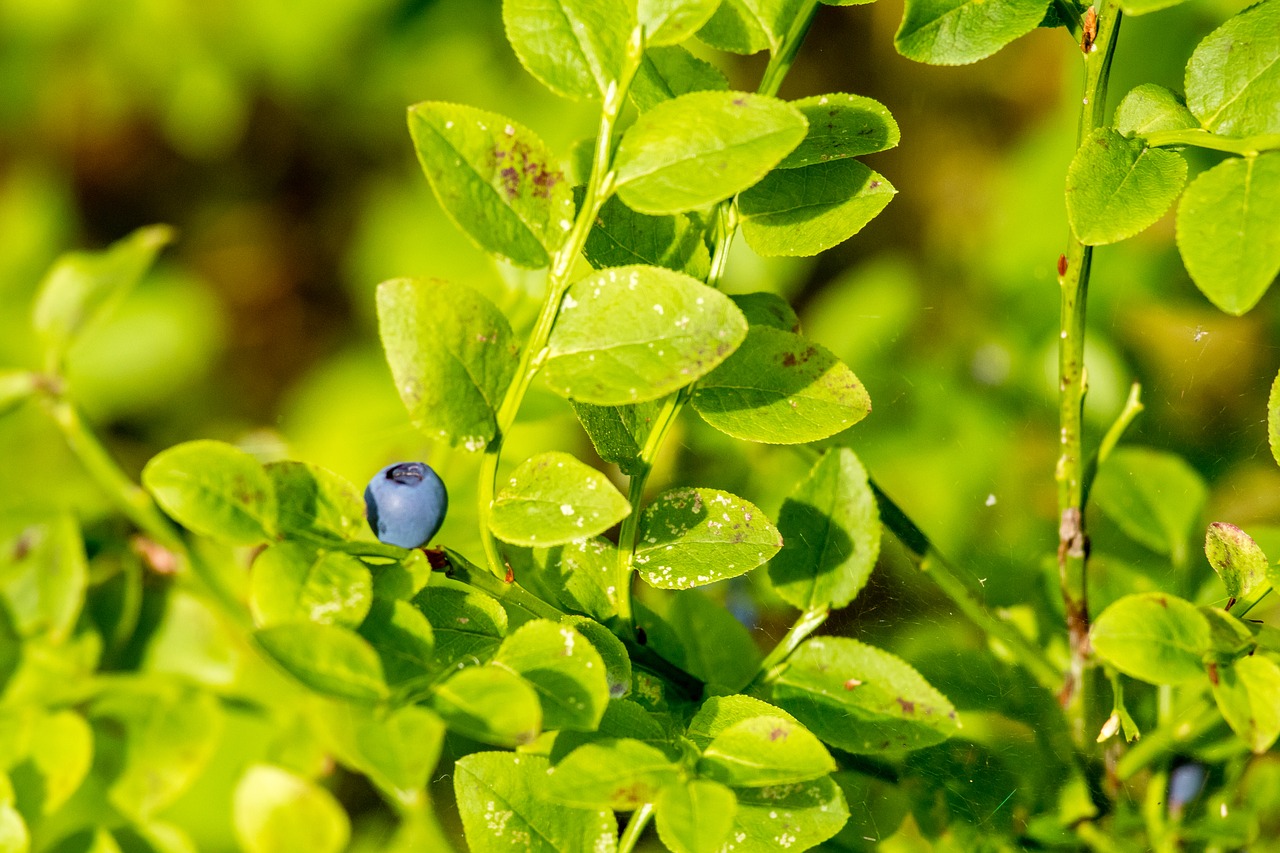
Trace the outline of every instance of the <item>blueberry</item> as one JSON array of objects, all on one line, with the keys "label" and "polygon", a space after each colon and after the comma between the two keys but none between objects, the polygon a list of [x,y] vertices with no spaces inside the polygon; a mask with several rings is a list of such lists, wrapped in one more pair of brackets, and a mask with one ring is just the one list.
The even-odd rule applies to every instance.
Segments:
[{"label": "blueberry", "polygon": [[446,514],[448,500],[445,486],[437,474],[423,462],[405,462],[390,465],[375,474],[364,493],[368,523],[380,541],[405,548],[417,548],[427,543],[439,529]]},{"label": "blueberry", "polygon": [[1169,782],[1168,799],[1170,810],[1176,813],[1180,813],[1184,807],[1198,796],[1204,784],[1206,774],[1203,766],[1196,763],[1187,763],[1179,766],[1170,774]]}]

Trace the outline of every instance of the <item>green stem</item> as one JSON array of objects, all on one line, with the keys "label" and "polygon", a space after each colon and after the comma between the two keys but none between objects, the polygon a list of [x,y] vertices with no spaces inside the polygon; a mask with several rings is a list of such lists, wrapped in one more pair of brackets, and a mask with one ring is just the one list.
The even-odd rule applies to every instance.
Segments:
[{"label": "green stem", "polygon": [[644,804],[632,814],[618,843],[617,853],[633,853],[635,846],[652,816],[654,808],[652,804]]},{"label": "green stem", "polygon": [[1163,147],[1189,146],[1247,156],[1254,156],[1262,152],[1280,149],[1280,134],[1264,134],[1241,138],[1233,138],[1219,135],[1200,128],[1157,131],[1144,136],[1145,140],[1149,146],[1154,148]]},{"label": "green stem", "polygon": [[[1083,447],[1083,406],[1087,385],[1084,357],[1087,295],[1093,250],[1072,236],[1066,256],[1066,268],[1060,273],[1061,303],[1059,362],[1059,388],[1060,450],[1056,468],[1059,521],[1058,563],[1061,589],[1066,608],[1071,664],[1060,697],[1072,723],[1073,737],[1077,743],[1084,744],[1084,670],[1089,651],[1086,565],[1088,542],[1084,514],[1086,468]],[[1078,148],[1104,123],[1110,70],[1122,16],[1117,2],[1106,0],[1098,13],[1098,30],[1093,50],[1084,54],[1085,82],[1077,138]]]},{"label": "green stem", "polygon": [[799,49],[805,38],[815,16],[820,0],[803,0],[797,10],[790,29],[770,59],[757,90],[759,94],[775,96],[794,62]]},{"label": "green stem", "polygon": [[767,682],[774,677],[776,669],[781,666],[796,648],[825,622],[829,615],[829,608],[824,606],[803,611],[782,639],[762,662],[752,683]]},{"label": "green stem", "polygon": [[433,572],[429,583],[436,585],[448,585],[441,578],[463,584],[484,592],[503,603],[520,608],[532,617],[558,621],[566,614],[534,595],[515,582],[509,583],[463,561],[456,559],[451,554],[448,573],[443,575]]},{"label": "green stem", "polygon": [[614,153],[614,130],[632,80],[639,67],[643,52],[642,30],[637,27],[628,45],[626,66],[604,97],[591,172],[581,206],[566,240],[552,258],[545,298],[533,330],[521,354],[512,383],[508,388],[497,411],[495,435],[487,447],[480,468],[478,491],[478,520],[486,557],[491,571],[500,578],[506,575],[506,565],[490,527],[497,475],[503,444],[530,386],[546,355],[546,347],[564,296],[570,284],[574,264],[584,245],[601,207],[613,192],[612,160]]},{"label": "green stem", "polygon": [[1134,420],[1145,408],[1141,400],[1141,383],[1134,382],[1131,386],[1130,393],[1122,410],[1104,436],[1096,452],[1090,460],[1085,471],[1082,504],[1087,506],[1089,495],[1098,469],[1108,458]]},{"label": "green stem", "polygon": [[878,502],[883,523],[909,551],[919,567],[960,610],[967,618],[990,638],[999,642],[1032,676],[1040,685],[1055,692],[1061,686],[1061,673],[1044,655],[1041,649],[1024,636],[1015,626],[993,614],[985,607],[977,590],[946,559],[919,528],[888,495],[873,481],[871,485]]},{"label": "green stem", "polygon": [[1222,719],[1215,705],[1202,697],[1192,708],[1178,714],[1176,719],[1144,735],[1117,763],[1116,774],[1121,781],[1127,780],[1152,763],[1177,750],[1179,745],[1196,738],[1205,733]]}]

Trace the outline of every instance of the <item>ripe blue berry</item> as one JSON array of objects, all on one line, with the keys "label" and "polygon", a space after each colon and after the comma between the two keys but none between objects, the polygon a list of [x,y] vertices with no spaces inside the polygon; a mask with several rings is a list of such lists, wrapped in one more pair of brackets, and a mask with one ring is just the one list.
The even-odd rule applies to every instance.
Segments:
[{"label": "ripe blue berry", "polygon": [[439,529],[446,514],[448,500],[445,486],[437,474],[423,462],[406,462],[389,465],[374,475],[364,493],[368,521],[377,538],[382,542],[405,548],[416,548],[426,544]]}]

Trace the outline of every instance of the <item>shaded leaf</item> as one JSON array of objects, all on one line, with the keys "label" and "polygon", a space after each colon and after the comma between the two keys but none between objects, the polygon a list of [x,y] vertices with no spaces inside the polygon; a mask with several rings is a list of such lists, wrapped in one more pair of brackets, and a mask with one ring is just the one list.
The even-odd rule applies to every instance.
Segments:
[{"label": "shaded leaf", "polygon": [[356,487],[339,475],[318,466],[296,461],[280,461],[266,464],[265,470],[273,485],[277,498],[277,529],[286,535],[348,540],[368,537],[363,499]]},{"label": "shaded leaf", "polygon": [[612,406],[596,406],[591,404],[575,402],[573,408],[592,443],[602,460],[618,465],[621,471],[629,476],[633,476],[643,468],[640,455],[654,419],[664,406],[660,399],[632,405]]},{"label": "shaded leaf", "polygon": [[637,620],[645,629],[650,647],[660,655],[718,690],[734,691],[743,688],[756,674],[762,655],[749,631],[723,606],[699,591],[687,590],[666,598],[661,616],[642,606],[637,607]]},{"label": "shaded leaf", "polygon": [[[421,165],[444,212],[481,248],[518,266],[536,269],[550,264],[550,254],[563,243],[575,215],[570,184],[558,167],[556,158],[534,132],[500,115],[461,105],[425,101],[408,109],[409,130]],[[527,0],[529,5],[554,6],[558,0]]]},{"label": "shaded leaf", "polygon": [[276,625],[253,632],[254,639],[282,668],[304,685],[320,694],[374,704],[386,698],[387,690],[380,661],[374,649],[355,632],[338,626],[307,622],[295,622]]},{"label": "shaded leaf", "polygon": [[721,71],[713,65],[695,56],[682,46],[653,47],[646,51],[628,93],[640,112],[646,111],[661,103],[691,92],[728,90],[728,83]]},{"label": "shaded leaf", "polygon": [[873,153],[896,147],[900,139],[899,128],[888,109],[876,100],[862,96],[842,93],[834,93],[801,99],[791,102],[806,117],[808,128],[806,137],[777,167],[783,169],[790,169]]},{"label": "shaded leaf", "polygon": [[775,591],[785,600],[803,611],[820,607],[842,608],[851,602],[866,583],[879,555],[881,532],[877,502],[871,490],[866,472],[856,455],[846,448],[833,448],[824,454],[786,500],[780,512],[778,525],[785,544],[769,565],[769,575]]},{"label": "shaded leaf", "polygon": [[600,534],[620,521],[630,513],[630,504],[604,475],[565,452],[546,452],[530,458],[518,466],[499,490],[494,501],[490,526],[495,536],[504,541],[520,545],[549,547]]},{"label": "shaded leaf", "polygon": [[1094,622],[1090,631],[1090,640],[1095,653],[1123,673],[1153,684],[1177,684],[1198,681],[1204,677],[1203,657],[1211,649],[1210,626],[1205,616],[1191,602],[1163,593],[1143,593],[1124,597],[1111,605]]},{"label": "shaded leaf", "polygon": [[423,613],[431,624],[435,641],[433,667],[439,670],[459,664],[478,664],[488,662],[508,630],[508,617],[506,611],[491,597],[470,589],[428,586],[412,601]]},{"label": "shaded leaf", "polygon": [[517,357],[513,334],[505,317],[487,298],[469,287],[431,279],[395,279],[378,285],[377,301],[381,341],[398,392],[417,429],[473,451],[485,448],[496,431],[496,411],[515,372]]},{"label": "shaded leaf", "polygon": [[1214,698],[1224,718],[1231,727],[1247,744],[1254,753],[1261,754],[1270,749],[1280,735],[1280,667],[1270,659],[1261,655],[1241,657],[1231,665],[1217,667],[1217,681],[1212,684]]},{"label": "shaded leaf", "polygon": [[669,785],[660,792],[656,804],[656,824],[659,838],[673,853],[719,853],[729,835],[737,809],[737,799],[733,791],[715,781],[704,779],[693,779],[686,783]]},{"label": "shaded leaf", "polygon": [[492,666],[470,666],[456,673],[436,688],[432,700],[433,708],[445,721],[450,729],[484,743],[508,747],[531,743],[542,732],[542,711],[537,693],[530,683],[508,669]]},{"label": "shaded leaf", "polygon": [[537,692],[542,707],[544,728],[592,731],[597,728],[610,697],[610,690],[603,659],[595,647],[572,626],[539,619],[523,624],[503,642],[493,661],[493,666],[506,668],[523,677]]},{"label": "shaded leaf", "polygon": [[1170,555],[1176,566],[1186,563],[1188,539],[1206,498],[1207,490],[1202,478],[1180,458],[1172,454],[1146,448],[1120,447],[1100,467],[1092,492],[1093,500],[1127,535],[1158,553]]},{"label": "shaded leaf", "polygon": [[800,326],[799,317],[789,303],[779,295],[769,292],[755,292],[757,293],[735,294],[730,297],[742,311],[750,326],[765,326],[799,334]]},{"label": "shaded leaf", "polygon": [[652,216],[636,212],[612,196],[602,207],[584,245],[583,254],[595,268],[627,266],[633,264],[644,264],[662,267],[686,274],[702,281],[709,274],[710,256],[703,238],[703,228],[686,215]]},{"label": "shaded leaf", "polygon": [[738,806],[731,832],[734,853],[776,853],[780,848],[799,851],[810,849],[833,837],[845,824],[850,815],[841,788],[829,777],[796,784],[737,790]]},{"label": "shaded leaf", "polygon": [[793,333],[759,326],[749,330],[745,344],[694,388],[692,406],[711,426],[736,438],[767,443],[788,444],[804,443],[826,438],[860,421],[872,408],[867,392],[854,373],[828,350]]},{"label": "shaded leaf", "polygon": [[574,283],[565,295],[560,314],[550,337],[542,373],[553,390],[572,400],[601,405],[631,404],[657,399],[698,379],[726,359],[743,340],[747,323],[731,300],[716,290],[680,273],[647,266],[633,266],[602,270]]},{"label": "shaded leaf", "polygon": [[507,548],[506,555],[518,582],[543,600],[557,605],[563,610],[586,614],[599,621],[608,620],[617,611],[609,589],[615,585],[618,559],[616,547],[606,539],[597,538],[578,540],[549,548],[526,549],[520,548]]},{"label": "shaded leaf", "polygon": [[743,574],[769,560],[783,544],[778,531],[763,513],[751,503],[725,492],[711,489],[679,488],[662,493],[645,508],[641,517],[634,563],[642,578],[652,586],[665,589],[680,589],[704,585]]},{"label": "shaded leaf", "polygon": [[328,702],[318,707],[316,714],[326,745],[343,765],[365,775],[382,790],[406,805],[414,803],[421,795],[438,760],[444,735],[444,725],[436,715],[421,706],[411,705],[386,711],[369,709],[344,703]]},{"label": "shaded leaf", "polygon": [[434,631],[426,617],[409,603],[399,600],[375,599],[366,618],[359,628],[359,633],[373,648],[381,661],[386,682],[395,687],[419,684],[426,681],[436,670],[434,651]]}]

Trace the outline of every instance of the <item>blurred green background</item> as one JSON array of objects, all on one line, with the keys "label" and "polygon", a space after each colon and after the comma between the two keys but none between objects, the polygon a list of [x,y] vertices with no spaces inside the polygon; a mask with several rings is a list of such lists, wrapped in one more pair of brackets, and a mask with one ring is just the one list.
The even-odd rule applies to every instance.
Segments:
[{"label": "blurred green background", "polygon": [[[474,555],[474,457],[432,444],[410,428],[378,346],[372,291],[379,281],[403,275],[464,280],[492,296],[520,329],[532,322],[540,281],[491,262],[445,219],[417,165],[405,127],[404,108],[422,99],[457,101],[505,114],[528,126],[564,155],[595,128],[592,106],[554,98],[523,72],[504,40],[498,0],[0,0],[0,365],[38,366],[28,318],[32,298],[47,265],[66,248],[102,246],[145,223],[170,222],[180,233],[154,273],[71,354],[73,393],[130,474],[166,445],[193,438],[229,439],[265,458],[297,457],[360,482],[395,459],[427,458],[449,482],[454,508],[440,539]],[[902,145],[867,160],[900,190],[886,211],[851,241],[814,260],[763,261],[738,240],[726,280],[730,291],[777,290],[796,304],[806,332],[848,362],[870,390],[875,411],[845,437],[875,477],[958,564],[975,574],[993,607],[1033,606],[1045,634],[1058,631],[1054,613],[1057,289],[1054,264],[1066,241],[1063,177],[1074,148],[1081,54],[1062,31],[1039,30],[987,61],[964,68],[929,68],[898,57],[891,46],[902,3],[884,0],[866,7],[822,8],[782,96],[848,91],[882,100],[901,124]],[[1196,291],[1176,255],[1171,215],[1137,238],[1097,251],[1091,292],[1088,417],[1095,441],[1119,410],[1132,380],[1142,381],[1147,408],[1128,440],[1181,453],[1211,486],[1205,517],[1254,529],[1280,521],[1280,473],[1266,448],[1266,393],[1280,361],[1274,293],[1243,319],[1221,315]],[[109,509],[35,406],[0,420],[0,514],[26,516],[72,506],[86,519],[104,518]],[[735,444],[688,416],[673,435],[652,488],[688,483],[734,490],[773,514],[809,462],[788,449]],[[871,586],[832,626],[889,646],[922,666],[957,638],[934,630],[941,597],[890,552]],[[1198,40],[1245,4],[1234,0],[1201,0],[1123,25],[1112,84],[1112,105],[1133,85],[1152,81],[1180,90],[1183,66]],[[1139,548],[1097,516],[1095,540],[1101,601],[1154,580],[1194,596],[1213,575],[1196,547],[1184,568]],[[510,464],[550,446],[592,453],[565,403],[535,393],[505,454]],[[760,617],[761,643],[779,637],[791,615],[770,600],[763,577],[742,586]],[[741,89],[755,89],[764,59],[707,52]],[[1191,153],[1193,170],[1213,164],[1212,155]]]}]

